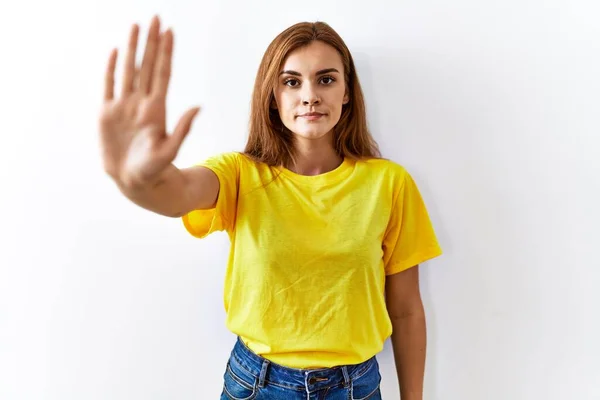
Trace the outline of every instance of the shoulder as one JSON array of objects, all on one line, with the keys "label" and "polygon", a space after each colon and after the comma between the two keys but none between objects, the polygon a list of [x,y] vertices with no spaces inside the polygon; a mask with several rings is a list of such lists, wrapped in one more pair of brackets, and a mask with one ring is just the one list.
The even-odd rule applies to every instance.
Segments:
[{"label": "shoulder", "polygon": [[218,162],[223,163],[221,162],[232,163],[238,163],[242,155],[238,152],[230,151],[228,152],[223,152],[212,155],[207,158],[206,158],[204,162]]},{"label": "shoulder", "polygon": [[244,179],[261,179],[260,177],[267,175],[272,175],[273,173],[269,166],[261,162],[258,162],[248,155],[242,152],[237,151],[221,152],[208,158],[200,164],[213,170],[219,170],[230,175],[234,175],[239,178]]},{"label": "shoulder", "polygon": [[356,165],[357,170],[362,172],[358,176],[362,176],[365,181],[368,181],[371,187],[377,187],[379,191],[388,193],[395,198],[406,190],[412,191],[411,189],[416,185],[409,171],[401,164],[392,160],[383,158],[374,158],[365,160],[357,161]]},{"label": "shoulder", "polygon": [[403,181],[403,180],[410,175],[404,166],[392,160],[383,158],[374,158],[357,161],[357,166],[376,175],[388,177],[393,180]]},{"label": "shoulder", "polygon": [[261,164],[248,155],[240,151],[232,151],[230,152],[222,153],[221,156],[227,159],[240,165],[257,167]]},{"label": "shoulder", "polygon": [[254,161],[247,156],[241,152],[235,151],[229,151],[227,152],[223,152],[210,156],[204,160],[201,164],[206,165],[226,165],[232,167],[239,167],[246,164],[254,164]]}]

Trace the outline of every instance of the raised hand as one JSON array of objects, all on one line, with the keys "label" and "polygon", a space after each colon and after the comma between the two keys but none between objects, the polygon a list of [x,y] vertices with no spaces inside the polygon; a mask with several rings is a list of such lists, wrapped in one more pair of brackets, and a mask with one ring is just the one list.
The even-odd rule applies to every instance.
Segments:
[{"label": "raised hand", "polygon": [[178,122],[172,134],[166,133],[166,98],[170,79],[173,47],[173,32],[169,29],[161,34],[159,17],[155,16],[151,22],[141,69],[135,65],[139,28],[135,23],[131,29],[124,68],[123,82],[120,97],[115,97],[115,68],[117,60],[117,49],[112,49],[106,69],[104,99],[99,120],[100,141],[104,170],[121,185],[142,187],[156,183],[175,158],[183,141],[190,130],[191,124],[200,108],[194,107],[185,112]]}]

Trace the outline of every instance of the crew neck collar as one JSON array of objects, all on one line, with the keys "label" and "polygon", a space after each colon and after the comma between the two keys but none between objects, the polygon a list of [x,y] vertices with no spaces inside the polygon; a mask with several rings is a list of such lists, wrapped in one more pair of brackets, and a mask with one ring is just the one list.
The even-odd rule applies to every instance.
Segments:
[{"label": "crew neck collar", "polygon": [[297,182],[308,184],[325,184],[334,183],[348,176],[352,170],[354,165],[354,161],[346,157],[339,166],[332,170],[321,174],[313,175],[304,175],[296,173],[285,167],[281,166],[277,168],[283,175]]}]

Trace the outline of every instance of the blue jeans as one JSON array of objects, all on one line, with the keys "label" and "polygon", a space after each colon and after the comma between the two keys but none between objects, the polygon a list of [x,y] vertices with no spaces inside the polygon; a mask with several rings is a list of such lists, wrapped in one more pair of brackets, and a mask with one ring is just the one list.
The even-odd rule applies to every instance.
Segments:
[{"label": "blue jeans", "polygon": [[226,366],[226,370],[224,374],[224,385],[220,400],[367,400],[381,400],[379,365],[375,356],[366,361],[359,364],[338,366],[330,368],[312,369],[298,369],[286,367],[272,362],[252,352],[238,337]]}]

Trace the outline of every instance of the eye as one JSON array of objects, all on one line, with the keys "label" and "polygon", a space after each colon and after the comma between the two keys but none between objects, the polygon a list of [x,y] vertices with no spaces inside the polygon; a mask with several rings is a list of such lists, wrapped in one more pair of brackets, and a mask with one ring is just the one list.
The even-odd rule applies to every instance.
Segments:
[{"label": "eye", "polygon": [[322,83],[326,85],[329,85],[335,82],[335,79],[333,77],[329,76],[325,76],[321,78]]},{"label": "eye", "polygon": [[295,87],[298,86],[299,82],[297,79],[291,78],[289,78],[284,81],[284,85],[291,87]]}]

